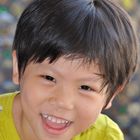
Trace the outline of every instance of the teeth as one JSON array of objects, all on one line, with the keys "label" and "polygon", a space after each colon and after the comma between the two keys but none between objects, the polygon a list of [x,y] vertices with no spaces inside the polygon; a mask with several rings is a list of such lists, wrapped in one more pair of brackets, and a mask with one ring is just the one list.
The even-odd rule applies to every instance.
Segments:
[{"label": "teeth", "polygon": [[52,122],[55,122],[53,123],[57,122],[56,118],[52,118]]},{"label": "teeth", "polygon": [[48,115],[47,114],[43,114],[44,119],[45,118],[48,118]]},{"label": "teeth", "polygon": [[53,119],[51,118],[53,117],[49,116],[46,118],[50,121]]},{"label": "teeth", "polygon": [[62,123],[66,123],[66,121],[64,120],[61,121]]},{"label": "teeth", "polygon": [[43,117],[48,120],[54,123],[61,124],[68,124],[69,122],[70,121],[66,120],[59,119],[53,116],[46,114],[42,114]]},{"label": "teeth", "polygon": [[61,120],[59,118],[56,123],[61,124]]}]

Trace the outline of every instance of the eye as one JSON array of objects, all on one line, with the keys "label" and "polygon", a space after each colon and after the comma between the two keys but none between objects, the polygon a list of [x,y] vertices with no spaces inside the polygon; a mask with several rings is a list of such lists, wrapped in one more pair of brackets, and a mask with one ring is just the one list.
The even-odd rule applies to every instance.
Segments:
[{"label": "eye", "polygon": [[51,76],[47,75],[43,75],[42,77],[47,80],[49,81],[56,82],[55,78]]},{"label": "eye", "polygon": [[86,85],[83,85],[79,88],[86,91],[94,91],[92,88]]}]

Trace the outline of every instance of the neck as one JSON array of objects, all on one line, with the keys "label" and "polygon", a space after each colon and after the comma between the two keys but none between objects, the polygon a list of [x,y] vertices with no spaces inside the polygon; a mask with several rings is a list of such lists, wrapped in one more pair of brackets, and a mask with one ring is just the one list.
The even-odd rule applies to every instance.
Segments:
[{"label": "neck", "polygon": [[33,133],[32,129],[30,128],[32,127],[30,127],[28,122],[24,116],[24,114],[22,108],[20,96],[20,94],[16,95],[16,96],[14,100],[13,109],[13,116],[16,129],[19,136],[21,140],[32,140],[30,139],[34,140],[38,140],[37,139]]}]

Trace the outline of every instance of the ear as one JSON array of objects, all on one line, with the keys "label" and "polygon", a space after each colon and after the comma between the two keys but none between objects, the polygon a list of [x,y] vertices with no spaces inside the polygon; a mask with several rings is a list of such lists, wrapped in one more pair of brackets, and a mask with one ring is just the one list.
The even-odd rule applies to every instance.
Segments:
[{"label": "ear", "polygon": [[113,95],[113,96],[107,104],[104,109],[106,110],[107,109],[111,108],[112,104],[113,101],[116,95]]},{"label": "ear", "polygon": [[110,100],[107,104],[105,108],[103,109],[109,109],[112,105],[112,103],[115,97],[124,89],[124,85],[119,86],[118,88]]},{"label": "ear", "polygon": [[12,65],[13,69],[13,72],[12,79],[14,83],[18,85],[19,83],[19,77],[18,64],[17,58],[16,51],[13,51],[12,54],[12,63],[13,67]]}]

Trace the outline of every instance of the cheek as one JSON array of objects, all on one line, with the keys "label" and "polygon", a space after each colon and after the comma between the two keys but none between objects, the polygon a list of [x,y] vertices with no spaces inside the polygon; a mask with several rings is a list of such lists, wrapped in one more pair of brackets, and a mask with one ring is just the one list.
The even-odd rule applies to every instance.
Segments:
[{"label": "cheek", "polygon": [[[24,109],[25,107],[26,109],[27,110],[34,111],[36,110],[38,105],[41,100],[40,93],[38,90],[39,89],[38,86],[37,86],[33,84],[31,84],[28,82],[26,83],[22,83],[21,86],[21,101]],[[33,88],[32,85],[33,85],[35,86]]]},{"label": "cheek", "polygon": [[83,103],[79,105],[77,113],[77,118],[78,118],[77,120],[79,129],[82,129],[79,131],[83,130],[82,131],[88,128],[88,126],[89,128],[91,124],[95,124],[94,123],[100,114],[102,110],[103,106],[102,103],[98,102],[89,102],[85,103],[87,102],[81,102]]},{"label": "cheek", "polygon": [[90,120],[91,121],[95,121],[95,120],[100,113],[101,113],[102,107],[98,106],[91,106],[85,107],[87,106],[83,106],[79,109],[79,113],[78,113],[81,117],[82,118],[86,121]]},{"label": "cheek", "polygon": [[22,103],[24,107],[25,105],[26,109],[30,109],[31,111],[35,111],[36,113],[39,112],[41,107],[47,99],[51,92],[47,87],[36,79],[30,78],[26,78],[26,76],[22,82],[21,80],[20,89],[21,91]]}]

